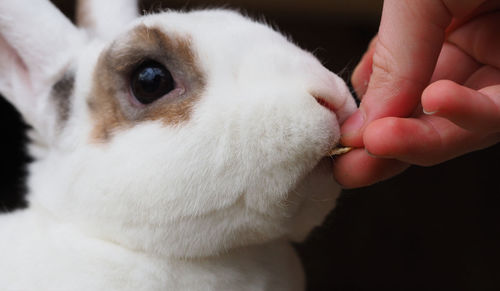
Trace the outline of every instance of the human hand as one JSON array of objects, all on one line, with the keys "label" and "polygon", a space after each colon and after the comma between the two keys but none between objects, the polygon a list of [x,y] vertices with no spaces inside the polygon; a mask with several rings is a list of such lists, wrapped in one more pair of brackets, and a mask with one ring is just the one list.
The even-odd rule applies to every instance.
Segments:
[{"label": "human hand", "polygon": [[341,184],[347,187],[361,187],[394,176],[407,168],[409,164],[424,165],[433,165],[463,154],[492,145],[500,141],[500,38],[497,31],[500,26],[500,1],[473,0],[469,1],[439,0],[412,1],[408,0],[385,0],[379,34],[374,40],[353,74],[352,83],[359,96],[363,96],[360,108],[342,127],[342,144],[359,148],[338,158],[334,166],[334,175]]}]

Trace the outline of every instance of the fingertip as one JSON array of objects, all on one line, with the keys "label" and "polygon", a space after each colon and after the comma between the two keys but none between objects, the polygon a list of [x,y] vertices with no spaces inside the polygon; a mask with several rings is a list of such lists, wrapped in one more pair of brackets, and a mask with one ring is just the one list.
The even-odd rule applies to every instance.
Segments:
[{"label": "fingertip", "polygon": [[396,160],[375,158],[369,156],[364,149],[356,149],[345,155],[339,157],[335,159],[333,170],[334,177],[340,185],[345,188],[355,188],[368,186],[380,181],[388,179],[402,172],[410,166],[407,164]]},{"label": "fingertip", "polygon": [[442,113],[450,104],[450,99],[458,93],[457,90],[461,90],[460,85],[452,81],[448,80],[441,80],[435,82],[431,84],[423,91],[421,100],[422,106],[424,113],[431,115],[440,112]]},{"label": "fingertip", "polygon": [[387,158],[396,159],[410,163],[420,165],[431,165],[435,163],[436,159],[435,152],[439,151],[441,139],[432,126],[427,122],[423,120],[412,118],[404,118],[389,117],[373,121],[366,129],[363,137],[366,150],[373,156]]},{"label": "fingertip", "polygon": [[399,154],[395,150],[400,150],[402,141],[406,132],[405,126],[401,124],[401,118],[391,117],[387,117],[374,121],[368,125],[364,132],[363,139],[366,150],[373,156],[389,158],[390,157],[395,157]]},{"label": "fingertip", "polygon": [[355,147],[362,147],[363,145],[362,132],[362,128],[365,122],[365,115],[363,109],[358,109],[355,113],[348,118],[341,126],[341,142],[343,145]]},{"label": "fingertip", "polygon": [[500,102],[496,102],[500,86],[493,86],[484,88],[478,91],[456,83],[451,81],[443,80],[429,85],[424,91],[422,97],[422,105],[424,112],[430,112],[434,115],[444,118],[465,129],[480,132],[485,132],[496,131],[498,128],[500,108]]}]

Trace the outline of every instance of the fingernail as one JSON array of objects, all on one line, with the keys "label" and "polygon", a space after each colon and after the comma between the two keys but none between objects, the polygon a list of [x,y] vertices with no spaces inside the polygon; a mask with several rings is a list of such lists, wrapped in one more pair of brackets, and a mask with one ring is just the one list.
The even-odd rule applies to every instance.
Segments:
[{"label": "fingernail", "polygon": [[427,115],[432,115],[438,112],[438,110],[432,111],[427,111],[424,109],[423,108],[423,113]]},{"label": "fingernail", "polygon": [[373,158],[378,158],[378,157],[370,152],[365,148],[365,151],[367,155]]},{"label": "fingernail", "polygon": [[342,126],[341,131],[343,136],[346,136],[351,135],[355,133],[363,126],[365,118],[364,119],[364,114],[361,109],[358,109]]}]

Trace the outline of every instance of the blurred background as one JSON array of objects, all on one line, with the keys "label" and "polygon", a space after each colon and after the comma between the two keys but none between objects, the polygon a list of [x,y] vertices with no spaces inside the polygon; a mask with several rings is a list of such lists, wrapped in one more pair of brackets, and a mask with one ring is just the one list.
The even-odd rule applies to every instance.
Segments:
[{"label": "blurred background", "polygon": [[[306,270],[309,291],[326,290],[500,290],[500,163],[500,145],[464,156],[434,167],[413,167],[398,177],[366,188],[344,191],[336,208],[322,227],[316,230],[306,242],[297,246]],[[382,0],[272,0],[231,0],[149,1],[141,3],[142,9],[224,7],[240,9],[253,16],[273,24],[304,48],[314,52],[325,65],[348,81],[353,69],[377,30],[382,6]],[[0,157],[0,210],[7,211],[22,207],[24,167],[28,159],[24,152],[24,126],[15,110],[1,98],[0,103],[0,131],[3,137],[1,144],[3,153]],[[53,0],[55,4],[70,18],[74,18],[74,2],[66,0]]]}]

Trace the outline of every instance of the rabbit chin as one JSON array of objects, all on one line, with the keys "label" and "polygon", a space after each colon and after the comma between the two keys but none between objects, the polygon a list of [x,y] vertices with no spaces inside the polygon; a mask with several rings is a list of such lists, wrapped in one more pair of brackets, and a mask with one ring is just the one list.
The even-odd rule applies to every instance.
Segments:
[{"label": "rabbit chin", "polygon": [[332,166],[333,161],[331,157],[325,157],[317,164],[315,168],[300,181],[295,189],[289,192],[289,197],[295,197],[298,201],[300,207],[293,218],[292,227],[289,238],[297,242],[303,241],[311,231],[314,228],[322,224],[327,215],[330,213],[335,206],[337,199],[341,192],[341,186],[334,180]]}]

